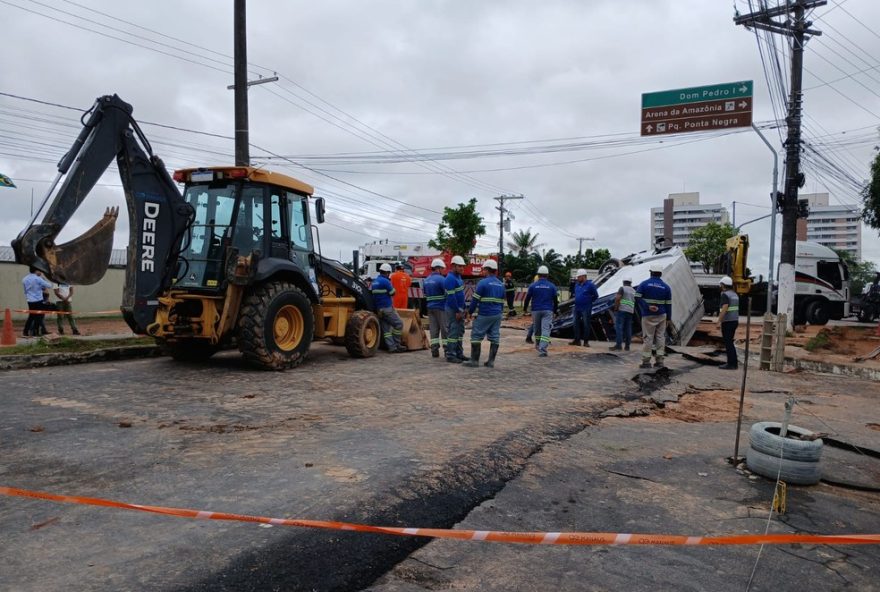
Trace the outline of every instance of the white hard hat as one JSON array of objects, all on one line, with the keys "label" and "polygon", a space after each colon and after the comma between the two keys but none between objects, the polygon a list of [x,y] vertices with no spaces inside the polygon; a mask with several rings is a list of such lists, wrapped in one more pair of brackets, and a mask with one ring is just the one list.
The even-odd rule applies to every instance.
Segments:
[{"label": "white hard hat", "polygon": [[387,263],[383,263],[378,269],[382,272],[391,272],[392,270],[391,265]]},{"label": "white hard hat", "polygon": [[660,264],[652,264],[649,269],[651,273],[662,273],[664,270],[664,266]]},{"label": "white hard hat", "polygon": [[627,275],[628,276],[623,276],[622,280],[625,284],[627,282],[632,283],[632,277]]},{"label": "white hard hat", "polygon": [[489,269],[496,270],[498,269],[498,265],[496,261],[491,259],[487,259],[483,264],[482,267],[485,269]]},{"label": "white hard hat", "polygon": [[547,266],[545,265],[541,265],[537,270],[537,274],[540,275],[549,275],[549,270]]},{"label": "white hard hat", "polygon": [[729,276],[725,276],[720,279],[719,283],[722,285],[729,286],[733,286],[733,281]]},{"label": "white hard hat", "polygon": [[441,259],[437,258],[432,261],[431,266],[432,269],[437,267],[444,268],[446,267],[445,262]]},{"label": "white hard hat", "polygon": [[466,264],[462,256],[457,255],[452,257],[451,262],[453,264],[460,265],[464,265]]},{"label": "white hard hat", "polygon": [[587,273],[586,269],[581,268],[576,271],[576,277],[585,276],[587,275]]}]

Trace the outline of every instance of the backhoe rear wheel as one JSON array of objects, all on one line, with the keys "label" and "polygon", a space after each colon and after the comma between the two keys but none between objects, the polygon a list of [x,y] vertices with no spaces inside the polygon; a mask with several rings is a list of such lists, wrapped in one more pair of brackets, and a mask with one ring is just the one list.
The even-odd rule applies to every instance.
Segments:
[{"label": "backhoe rear wheel", "polygon": [[346,326],[345,339],[345,345],[348,352],[353,358],[366,358],[374,356],[379,346],[382,334],[378,317],[370,311],[360,310],[352,313]]},{"label": "backhoe rear wheel", "polygon": [[259,286],[252,290],[242,305],[239,321],[239,349],[248,362],[263,369],[282,370],[298,366],[307,356],[314,335],[314,314],[308,297],[297,287],[287,282],[271,282]]}]

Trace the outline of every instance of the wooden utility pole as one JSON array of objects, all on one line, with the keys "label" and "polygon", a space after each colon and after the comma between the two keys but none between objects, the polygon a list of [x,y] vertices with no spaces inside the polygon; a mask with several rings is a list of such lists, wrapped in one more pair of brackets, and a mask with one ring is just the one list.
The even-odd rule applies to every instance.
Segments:
[{"label": "wooden utility pole", "polygon": [[[803,105],[802,82],[804,46],[809,37],[821,35],[820,31],[811,29],[812,23],[805,18],[806,11],[827,4],[827,0],[791,0],[782,5],[735,17],[734,23],[792,37],[791,86],[786,119],[787,128],[784,188],[779,205],[783,215],[779,273],[778,277],[779,285],[777,313],[786,314],[790,328],[794,318],[795,273],[798,208],[798,189],[804,185],[804,176],[800,167],[802,109]],[[773,20],[780,16],[783,20]]]},{"label": "wooden utility pole", "polygon": [[504,202],[507,200],[513,200],[524,199],[524,195],[502,195],[494,198],[500,205],[495,207],[500,212],[499,241],[499,245],[498,276],[501,277],[503,273],[504,247],[504,216],[508,211],[504,206]]}]

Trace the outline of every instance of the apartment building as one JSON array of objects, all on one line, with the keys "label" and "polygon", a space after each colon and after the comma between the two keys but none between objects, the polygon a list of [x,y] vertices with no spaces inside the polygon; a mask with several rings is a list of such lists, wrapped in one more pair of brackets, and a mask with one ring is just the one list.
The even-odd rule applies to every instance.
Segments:
[{"label": "apartment building", "polygon": [[797,239],[816,242],[836,250],[849,251],[857,261],[861,261],[861,222],[859,218],[860,211],[855,206],[843,205],[831,205],[828,193],[799,194],[799,200],[807,199],[811,210],[807,220],[799,219]]},{"label": "apartment building", "polygon": [[664,238],[664,244],[668,246],[672,245],[684,248],[688,246],[691,233],[710,222],[724,224],[729,222],[729,216],[726,208],[719,204],[701,204],[699,191],[698,192],[672,193],[664,200],[662,207],[651,208],[650,231],[651,229],[650,243],[652,247],[659,238]]}]

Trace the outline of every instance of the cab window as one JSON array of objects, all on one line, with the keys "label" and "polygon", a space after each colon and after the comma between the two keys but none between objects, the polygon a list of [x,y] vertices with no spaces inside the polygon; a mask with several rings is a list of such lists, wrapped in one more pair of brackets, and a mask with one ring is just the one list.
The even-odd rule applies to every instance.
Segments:
[{"label": "cab window", "polygon": [[310,250],[310,229],[306,220],[305,209],[307,205],[306,199],[294,194],[288,194],[288,204],[290,227],[291,243],[295,248],[305,250]]},{"label": "cab window", "polygon": [[829,262],[821,261],[817,263],[817,273],[819,278],[829,283],[834,289],[842,289],[842,283],[839,262]]}]

